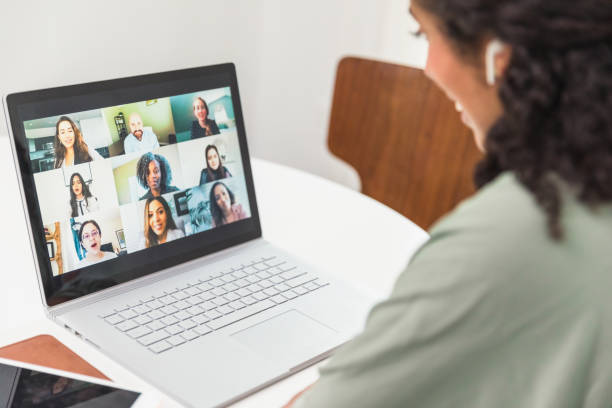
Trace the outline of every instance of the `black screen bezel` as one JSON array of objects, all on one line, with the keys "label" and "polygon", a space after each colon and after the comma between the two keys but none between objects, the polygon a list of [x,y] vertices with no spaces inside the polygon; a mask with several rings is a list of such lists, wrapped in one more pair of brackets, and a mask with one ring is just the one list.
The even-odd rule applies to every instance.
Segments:
[{"label": "black screen bezel", "polygon": [[[222,64],[67,86],[9,94],[6,99],[14,147],[27,209],[26,217],[30,224],[35,255],[47,305],[54,306],[143,276],[261,237],[262,233],[254,187],[235,67],[233,63]],[[44,231],[23,122],[31,119],[112,106],[218,88],[230,86],[243,168],[251,214],[249,218],[189,236],[154,248],[150,248],[54,277],[48,255]],[[67,279],[73,282],[85,282],[75,290],[64,291],[60,296],[56,296],[65,286]],[[92,283],[98,275],[105,277]]]}]

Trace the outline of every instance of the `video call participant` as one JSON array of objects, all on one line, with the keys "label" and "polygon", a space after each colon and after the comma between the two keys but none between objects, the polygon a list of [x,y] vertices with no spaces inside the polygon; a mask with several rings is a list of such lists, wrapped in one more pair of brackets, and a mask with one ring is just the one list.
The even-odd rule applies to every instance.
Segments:
[{"label": "video call participant", "polygon": [[219,134],[220,132],[218,126],[214,120],[208,118],[208,112],[209,114],[208,106],[202,97],[197,97],[193,103],[193,113],[197,120],[192,122],[191,135],[191,139],[194,139]]},{"label": "video call participant", "polygon": [[144,213],[144,231],[145,247],[147,248],[177,239],[185,236],[182,230],[177,227],[172,215],[171,210],[166,200],[162,197],[148,198],[145,204]]},{"label": "video call participant", "polygon": [[209,199],[210,205],[210,209],[213,219],[213,227],[219,226],[243,219],[247,216],[241,204],[235,202],[235,196],[231,190],[222,182],[216,182],[211,189]]},{"label": "video call participant", "polygon": [[144,128],[141,116],[137,113],[132,113],[129,117],[130,134],[124,139],[124,147],[125,153],[129,153],[141,151],[150,151],[160,147],[157,137],[153,131]]},{"label": "video call participant", "polygon": [[72,218],[100,210],[98,200],[95,196],[93,196],[83,178],[79,173],[72,173],[70,180],[70,187],[69,216]]},{"label": "video call participant", "polygon": [[214,181],[230,177],[232,176],[228,169],[222,165],[221,160],[217,147],[214,145],[208,145],[205,149],[206,167],[201,171],[200,184],[201,185]]},{"label": "video call participant", "polygon": [[54,143],[54,151],[55,157],[54,168],[60,168],[92,161],[93,160],[103,159],[101,155],[94,149],[90,149],[84,140],[80,130],[74,122],[68,116],[61,116],[56,124],[56,133]]},{"label": "video call participant", "polygon": [[137,163],[137,177],[139,184],[143,187],[148,189],[147,193],[139,198],[141,200],[159,196],[163,194],[180,190],[175,186],[170,185],[172,178],[172,172],[169,164],[167,160],[163,155],[155,154],[149,152],[140,157]]},{"label": "video call participant", "polygon": [[101,248],[101,230],[97,222],[93,220],[89,220],[82,223],[78,234],[80,243],[82,247],[86,252],[85,257],[77,263],[76,267],[79,268],[89,266],[93,264],[111,259],[117,258],[116,254],[112,252],[102,251]]}]

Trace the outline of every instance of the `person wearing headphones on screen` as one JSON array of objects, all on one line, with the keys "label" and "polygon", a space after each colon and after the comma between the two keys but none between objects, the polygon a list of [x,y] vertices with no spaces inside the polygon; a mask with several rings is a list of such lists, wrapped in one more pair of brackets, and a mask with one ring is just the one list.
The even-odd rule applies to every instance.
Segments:
[{"label": "person wearing headphones on screen", "polygon": [[431,239],[420,248],[396,283],[390,298],[373,307],[363,332],[336,353],[320,371],[320,380],[287,405],[295,407],[455,407],[498,408],[609,407],[612,403],[612,300],[608,290],[612,285],[612,73],[612,3],[608,0],[557,1],[549,0],[412,0],[410,9],[429,45],[425,73],[456,103],[465,124],[473,130],[475,141],[485,154],[474,173],[478,192],[431,228]]}]

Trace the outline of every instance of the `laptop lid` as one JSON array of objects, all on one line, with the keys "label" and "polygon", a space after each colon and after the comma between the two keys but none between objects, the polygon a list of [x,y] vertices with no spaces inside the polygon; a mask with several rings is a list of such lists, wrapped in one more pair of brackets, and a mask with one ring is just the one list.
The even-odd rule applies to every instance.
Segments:
[{"label": "laptop lid", "polygon": [[54,306],[259,237],[261,229],[255,196],[235,68],[232,63],[11,94],[5,98],[12,140],[36,265],[42,284],[47,305]]}]

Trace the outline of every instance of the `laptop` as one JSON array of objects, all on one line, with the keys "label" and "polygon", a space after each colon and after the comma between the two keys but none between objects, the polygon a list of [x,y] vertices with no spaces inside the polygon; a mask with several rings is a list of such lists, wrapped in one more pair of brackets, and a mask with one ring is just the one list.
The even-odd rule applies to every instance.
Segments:
[{"label": "laptop", "polygon": [[5,108],[41,295],[48,317],[183,405],[192,407],[225,406],[324,358],[361,329],[371,300],[347,284],[264,241],[262,235],[234,64],[203,67],[6,95]]}]

